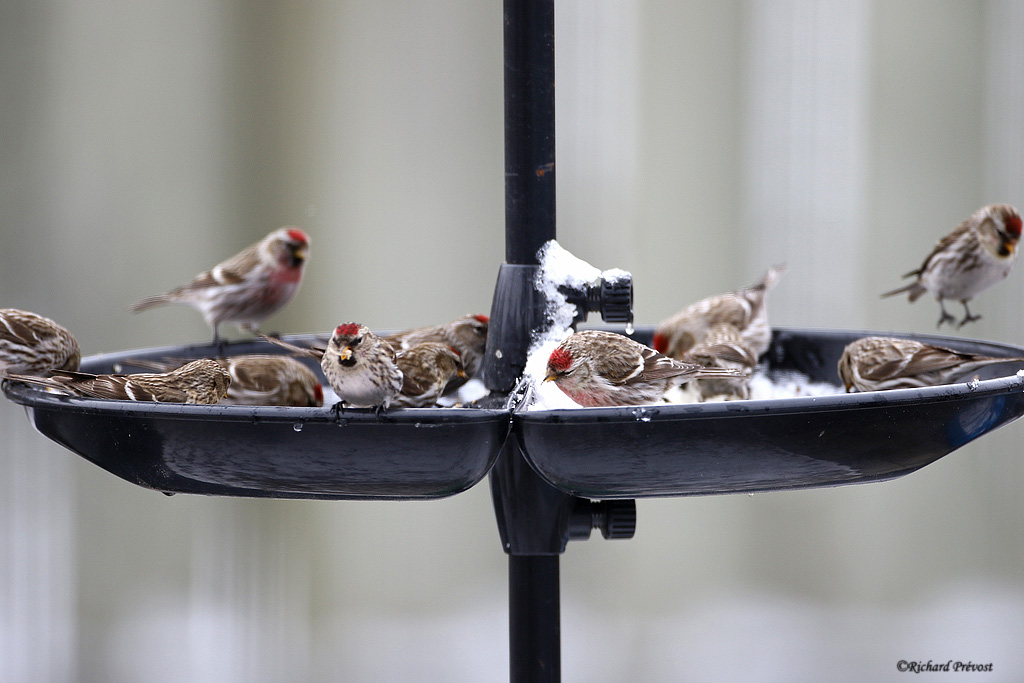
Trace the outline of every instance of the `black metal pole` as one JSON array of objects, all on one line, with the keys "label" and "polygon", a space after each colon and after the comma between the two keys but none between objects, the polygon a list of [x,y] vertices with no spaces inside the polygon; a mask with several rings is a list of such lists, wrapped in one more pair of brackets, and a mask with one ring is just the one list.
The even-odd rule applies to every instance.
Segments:
[{"label": "black metal pole", "polygon": [[559,555],[554,555],[509,555],[510,649],[510,680],[516,683],[560,681],[560,623],[558,618],[559,608]]},{"label": "black metal pole", "polygon": [[537,265],[537,250],[547,241],[555,238],[555,165],[554,0],[504,0],[504,61],[506,210],[506,262],[510,264]]},{"label": "black metal pole", "polygon": [[[554,0],[504,0],[505,175],[506,179],[506,262],[502,267],[495,293],[485,361],[485,380],[491,391],[508,392],[525,367],[531,331],[542,326],[544,305],[533,286],[540,248],[555,235]],[[490,478],[503,545],[509,557],[510,680],[514,683],[557,683],[560,679],[559,553],[564,550],[572,499],[544,483],[528,465],[516,439],[510,437]]]}]

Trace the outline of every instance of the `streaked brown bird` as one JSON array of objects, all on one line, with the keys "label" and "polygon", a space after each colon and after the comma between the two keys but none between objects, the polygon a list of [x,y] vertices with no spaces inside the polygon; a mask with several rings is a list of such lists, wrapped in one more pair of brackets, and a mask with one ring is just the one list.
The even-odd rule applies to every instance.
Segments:
[{"label": "streaked brown bird", "polygon": [[838,363],[838,372],[846,390],[871,391],[905,388],[917,388],[951,383],[984,366],[1002,363],[1024,363],[1024,357],[995,357],[957,351],[909,339],[872,336],[859,339],[847,345]]},{"label": "streaked brown bird", "polygon": [[981,208],[954,230],[938,242],[919,268],[904,274],[903,278],[916,278],[910,284],[881,294],[883,298],[907,292],[911,303],[928,291],[939,301],[941,313],[937,326],[956,320],[945,309],[943,299],[957,300],[963,305],[965,314],[958,327],[981,318],[971,314],[968,304],[976,295],[1005,278],[1015,262],[1017,244],[1021,236],[1022,220],[1015,208],[1007,204],[993,204]]},{"label": "streaked brown bird", "polygon": [[216,361],[209,359],[199,359],[191,362],[175,370],[165,373],[113,374],[95,374],[57,370],[49,377],[40,377],[24,375],[9,375],[8,379],[45,387],[70,396],[107,399],[193,404],[214,404],[226,395],[231,379],[227,371]]},{"label": "streaked brown bird", "polygon": [[131,306],[132,311],[137,312],[158,306],[175,303],[185,304],[199,311],[213,330],[215,344],[219,339],[218,326],[223,322],[237,323],[245,331],[255,332],[261,322],[285,306],[296,294],[301,283],[310,243],[309,237],[297,227],[284,227],[270,233],[263,239],[194,278],[191,282],[163,294],[144,299]]},{"label": "streaked brown bird", "polygon": [[723,323],[730,324],[738,330],[745,344],[758,358],[767,350],[771,339],[771,328],[767,320],[766,296],[786,270],[785,264],[770,268],[759,282],[749,287],[732,292],[712,296],[697,302],[659,323],[653,337],[652,344],[657,351],[676,359],[683,358],[690,349],[702,341],[710,328]]},{"label": "streaked brown bird", "polygon": [[12,308],[0,309],[0,377],[6,372],[37,375],[55,369],[75,371],[79,369],[81,357],[78,343],[70,332],[52,320],[31,312]]},{"label": "streaked brown bird", "polygon": [[[470,378],[478,376],[479,371],[485,351],[489,322],[489,317],[479,314],[468,314],[445,324],[420,328],[399,333],[385,337],[399,352],[422,342],[437,342],[447,345],[459,353],[466,376]],[[459,378],[452,385],[458,385],[464,382],[464,378]],[[449,386],[445,391],[449,391],[458,386]]]},{"label": "streaked brown bird", "polygon": [[700,399],[705,400],[716,397],[748,399],[750,395],[750,377],[757,364],[757,357],[744,341],[739,331],[730,323],[720,323],[709,328],[704,340],[693,347],[685,354],[683,360],[710,368],[720,368],[733,369],[743,374],[739,377],[699,379],[694,382]]},{"label": "streaked brown bird", "polygon": [[400,407],[427,407],[434,406],[446,387],[453,379],[466,376],[459,353],[453,348],[443,343],[427,341],[416,344],[397,354],[396,363],[403,376],[403,381],[400,393],[392,400],[392,405]]},{"label": "streaked brown bird", "polygon": [[700,365],[675,360],[622,335],[605,331],[585,330],[574,333],[553,350],[549,357],[544,381],[552,381],[575,402],[584,407],[637,405],[661,401],[668,390],[674,386],[694,379],[733,377],[741,376],[736,371],[718,368],[705,368]]},{"label": "streaked brown bird", "polygon": [[304,347],[264,335],[259,335],[266,341],[303,356],[320,359],[321,367],[328,382],[344,407],[386,409],[400,392],[403,384],[403,375],[397,366],[395,350],[391,344],[371,331],[364,325],[349,322],[337,326],[326,348],[313,345]]},{"label": "streaked brown bird", "polygon": [[[214,359],[228,371],[231,381],[227,394],[219,403],[229,405],[246,405],[318,407],[323,405],[323,389],[315,373],[304,364],[291,356],[266,354],[245,354]],[[165,372],[172,370],[188,362],[184,359],[167,358],[159,361],[144,359],[129,359],[123,364]]]}]

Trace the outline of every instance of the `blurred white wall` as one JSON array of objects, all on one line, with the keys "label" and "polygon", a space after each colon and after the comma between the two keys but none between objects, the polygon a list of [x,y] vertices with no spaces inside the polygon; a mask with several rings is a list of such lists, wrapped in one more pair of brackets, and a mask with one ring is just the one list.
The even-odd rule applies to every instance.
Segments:
[{"label": "blurred white wall", "polygon": [[[459,1],[152,2],[47,0],[0,4],[0,303],[50,315],[76,333],[86,353],[204,340],[210,333],[193,310],[169,307],[134,317],[125,306],[183,281],[282,224],[299,224],[314,238],[304,290],[269,326],[286,332],[324,330],[346,317],[384,328],[420,325],[487,309],[503,248],[502,3]],[[933,331],[939,313],[933,301],[879,300],[942,236],[977,208],[994,200],[1023,205],[1024,9],[1014,0],[785,1],[561,0],[557,6],[559,241],[598,267],[623,266],[635,275],[637,320],[652,323],[700,297],[751,283],[772,262],[791,266],[770,302],[775,325]],[[0,412],[0,681],[498,681],[507,679],[505,569],[486,484],[454,498],[428,503],[299,502],[166,497],[118,480],[31,431],[20,407],[3,401]],[[1024,467],[1019,456],[1020,425],[1011,425],[906,478],[883,484],[791,493],[640,501],[638,534],[632,541],[572,544],[562,560],[564,680],[888,680],[900,659],[992,661],[988,682],[1024,676]],[[1024,344],[1020,269],[973,306],[984,318],[964,335]]]}]

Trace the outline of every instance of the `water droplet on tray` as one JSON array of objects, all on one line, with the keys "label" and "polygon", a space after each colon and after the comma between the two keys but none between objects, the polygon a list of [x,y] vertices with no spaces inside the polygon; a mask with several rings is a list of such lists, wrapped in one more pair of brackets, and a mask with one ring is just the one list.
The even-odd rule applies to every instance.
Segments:
[{"label": "water droplet on tray", "polygon": [[293,424],[293,430],[296,432],[300,432],[304,429],[304,424],[300,422]]},{"label": "water droplet on tray", "polygon": [[631,335],[633,334],[635,330],[632,321],[626,323],[625,328],[624,330],[626,335]]},{"label": "water droplet on tray", "polygon": [[655,410],[646,408],[635,408],[630,413],[639,421],[647,423],[650,422],[653,416],[656,412]]},{"label": "water droplet on tray", "polygon": [[976,377],[970,381],[968,385],[970,391],[975,391],[979,388],[980,384],[980,379]]}]

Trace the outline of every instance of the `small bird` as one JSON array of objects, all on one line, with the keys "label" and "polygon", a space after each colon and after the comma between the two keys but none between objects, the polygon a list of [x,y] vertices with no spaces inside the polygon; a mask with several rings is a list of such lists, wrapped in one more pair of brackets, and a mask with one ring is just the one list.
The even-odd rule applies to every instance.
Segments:
[{"label": "small bird", "polygon": [[468,378],[477,376],[485,351],[489,321],[488,316],[468,314],[445,324],[414,329],[385,337],[398,350],[406,349],[423,342],[437,342],[447,345],[459,353],[465,373]]},{"label": "small bird", "polygon": [[300,355],[319,359],[326,379],[340,400],[338,404],[342,407],[387,409],[393,399],[400,393],[403,383],[403,374],[396,363],[396,353],[391,344],[371,331],[366,326],[349,322],[337,326],[326,348],[314,346],[302,347],[265,335],[260,335],[265,341],[290,350]]},{"label": "small bird", "polygon": [[750,376],[757,364],[757,355],[747,346],[738,330],[730,323],[720,323],[709,328],[704,340],[693,347],[686,353],[683,360],[709,368],[729,368],[743,373],[741,377],[730,378],[698,379],[695,383],[700,400],[705,400],[717,396],[728,398],[748,399],[750,395]]},{"label": "small bird", "polygon": [[226,404],[310,407],[322,407],[324,399],[323,389],[315,373],[298,360],[287,356],[266,354],[247,354],[218,360],[231,376],[231,383],[226,396],[221,402]]},{"label": "small bird", "polygon": [[0,309],[0,377],[6,372],[28,374],[43,374],[52,369],[75,371],[79,369],[81,357],[78,343],[70,332],[52,320],[31,312],[10,308]]},{"label": "small bird", "polygon": [[399,394],[394,398],[392,405],[400,407],[427,407],[434,406],[447,385],[455,378],[465,378],[466,374],[458,351],[443,343],[427,341],[412,346],[398,353],[396,363],[403,376],[403,383]]},{"label": "small bird", "polygon": [[868,391],[926,387],[950,383],[983,366],[1001,363],[1023,363],[1024,357],[994,357],[957,351],[908,339],[872,336],[859,339],[846,346],[838,363],[838,373],[847,390]]},{"label": "small bird", "polygon": [[[322,387],[315,373],[304,364],[292,357],[285,355],[257,354],[245,354],[215,359],[230,374],[231,382],[227,394],[219,403],[229,405],[252,405],[275,406],[317,407],[323,405],[324,396]],[[126,360],[124,364],[165,372],[179,367],[189,361],[181,359],[168,358],[158,361],[139,359]]]},{"label": "small bird", "polygon": [[348,407],[388,409],[390,402],[400,393],[404,376],[395,361],[395,352],[391,344],[376,335],[365,326],[354,323],[346,323],[337,326],[327,348],[322,357],[321,365],[326,378],[343,405]]},{"label": "small bird", "polygon": [[54,370],[49,378],[24,375],[9,375],[8,379],[46,387],[70,396],[94,398],[193,404],[215,404],[226,395],[231,379],[227,371],[216,361],[209,359],[198,359],[167,373],[112,374],[95,374],[58,370]]},{"label": "small bird", "polygon": [[544,382],[552,381],[575,402],[584,407],[637,405],[659,401],[672,386],[696,379],[734,377],[742,376],[737,371],[718,368],[705,368],[700,365],[675,360],[622,335],[606,331],[584,330],[572,334],[553,350],[549,357]]},{"label": "small bird", "polygon": [[915,277],[914,281],[905,286],[883,293],[882,298],[907,292],[912,303],[927,291],[939,301],[941,312],[937,327],[948,321],[951,325],[956,319],[945,310],[943,299],[958,300],[964,307],[965,314],[958,326],[980,319],[981,315],[971,315],[968,303],[973,297],[1006,277],[1014,264],[1017,244],[1021,236],[1022,221],[1015,207],[1005,204],[993,204],[981,208],[954,230],[938,242],[919,268],[904,274],[904,278]]},{"label": "small bird", "polygon": [[657,351],[675,359],[682,359],[688,350],[702,341],[710,328],[721,323],[728,323],[737,329],[746,345],[758,358],[767,350],[771,340],[771,329],[767,319],[766,298],[768,292],[785,272],[786,265],[777,265],[768,270],[759,282],[749,287],[728,293],[712,296],[692,304],[680,312],[662,321],[657,327],[651,342]]},{"label": "small bird", "polygon": [[296,227],[284,227],[270,233],[263,239],[194,278],[191,282],[163,294],[144,299],[132,305],[131,310],[137,312],[165,304],[178,303],[189,305],[201,313],[214,332],[214,344],[219,341],[218,327],[221,322],[234,322],[246,331],[255,332],[261,322],[282,308],[294,297],[300,285],[308,255],[310,240],[306,233]]}]

